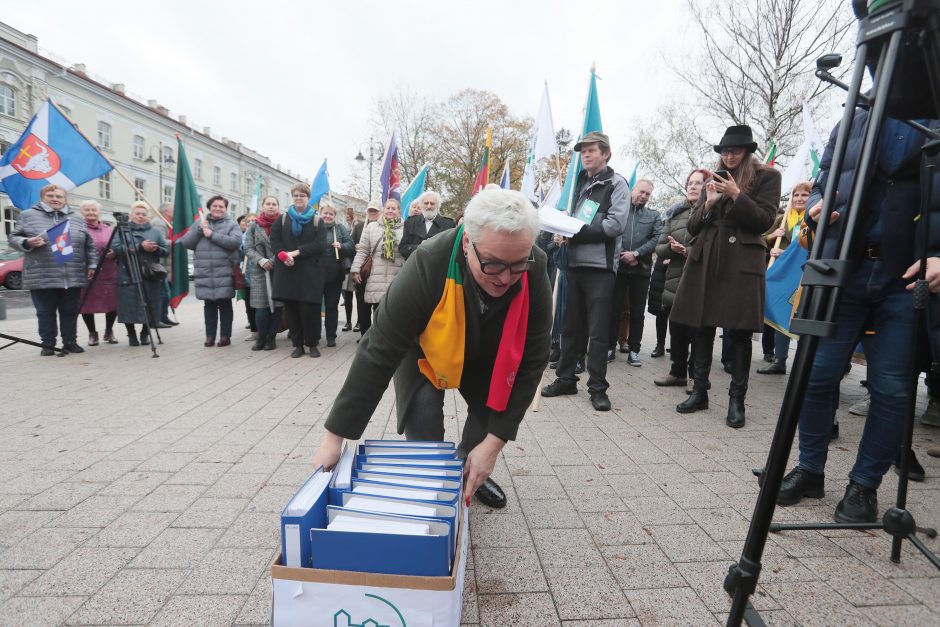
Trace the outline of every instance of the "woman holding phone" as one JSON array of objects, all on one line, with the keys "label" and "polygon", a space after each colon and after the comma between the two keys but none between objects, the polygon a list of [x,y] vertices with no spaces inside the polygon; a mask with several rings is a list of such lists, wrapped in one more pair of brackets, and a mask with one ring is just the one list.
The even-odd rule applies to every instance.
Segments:
[{"label": "woman holding phone", "polygon": [[680,414],[708,409],[708,386],[716,327],[722,327],[732,338],[729,404],[726,425],[740,429],[745,423],[744,405],[751,359],[751,335],[763,329],[764,285],[766,250],[763,235],[772,225],[777,213],[781,187],[781,176],[777,170],[763,165],[754,155],[757,145],[748,126],[730,126],[714,149],[720,156],[716,171],[707,178],[705,189],[689,216],[687,230],[693,238],[688,247],[686,263],[677,291],[670,320],[693,328],[693,358],[694,386],[691,396],[675,408]]}]

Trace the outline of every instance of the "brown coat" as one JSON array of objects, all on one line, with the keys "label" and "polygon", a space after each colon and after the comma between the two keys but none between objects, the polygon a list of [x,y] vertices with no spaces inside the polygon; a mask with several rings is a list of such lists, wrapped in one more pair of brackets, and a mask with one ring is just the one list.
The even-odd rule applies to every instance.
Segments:
[{"label": "brown coat", "polygon": [[766,250],[763,235],[771,226],[776,216],[781,186],[781,174],[775,169],[760,169],[748,194],[739,194],[738,199],[722,198],[714,205],[709,216],[704,216],[704,203],[699,203],[691,213],[687,227],[693,238],[670,316],[671,320],[693,327],[717,327],[758,332],[763,329]]}]

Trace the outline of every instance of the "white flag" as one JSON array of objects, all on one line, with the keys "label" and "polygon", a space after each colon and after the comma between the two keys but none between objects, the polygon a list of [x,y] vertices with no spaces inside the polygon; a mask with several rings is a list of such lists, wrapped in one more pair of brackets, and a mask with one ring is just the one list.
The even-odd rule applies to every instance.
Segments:
[{"label": "white flag", "polygon": [[536,191],[537,183],[537,164],[540,159],[556,155],[558,151],[547,86],[546,82],[538,115],[533,126],[530,145],[526,161],[521,187],[521,191],[532,201],[537,201]]},{"label": "white flag", "polygon": [[[818,172],[819,164],[824,148],[822,140],[816,129],[807,103],[804,101],[802,112],[804,140],[793,159],[782,174],[781,189],[781,196],[789,195],[793,187],[798,183],[815,177]],[[811,166],[808,174],[806,168],[808,160]]]},{"label": "white flag", "polygon": [[540,205],[540,208],[545,207],[550,207],[554,208],[557,204],[561,197],[561,187],[557,178],[552,181],[552,183]]}]

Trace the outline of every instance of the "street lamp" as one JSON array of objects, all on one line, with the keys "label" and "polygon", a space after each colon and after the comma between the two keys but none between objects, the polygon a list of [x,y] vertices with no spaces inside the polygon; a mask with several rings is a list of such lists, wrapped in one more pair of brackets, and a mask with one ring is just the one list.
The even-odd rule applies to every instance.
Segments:
[{"label": "street lamp", "polygon": [[[381,142],[374,141],[371,136],[368,143],[369,147],[369,155],[368,159],[369,165],[369,196],[368,201],[371,202],[372,198],[373,170],[373,165],[375,161],[375,154],[378,153],[379,155],[383,154],[385,149]],[[360,149],[355,159],[356,161],[361,163],[366,160],[362,152],[362,147],[360,144]]]},{"label": "street lamp", "polygon": [[[150,153],[144,162],[148,164],[158,163],[159,177],[159,191],[160,205],[164,205],[163,192],[163,174],[164,166],[173,166],[176,162],[171,153],[164,155],[164,146],[161,140],[157,146],[152,146]],[[159,159],[154,159],[152,151],[153,148],[158,148]]]}]

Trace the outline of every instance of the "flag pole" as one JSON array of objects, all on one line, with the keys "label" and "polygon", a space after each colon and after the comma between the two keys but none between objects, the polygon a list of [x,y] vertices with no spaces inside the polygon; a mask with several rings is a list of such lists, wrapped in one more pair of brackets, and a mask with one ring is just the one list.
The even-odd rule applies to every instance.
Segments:
[{"label": "flag pole", "polygon": [[[792,210],[792,200],[788,202],[788,206],[780,226],[786,230],[786,226],[789,221],[789,216]],[[783,236],[778,236],[775,241],[773,248],[778,248],[782,240]],[[768,263],[767,268],[768,269],[773,266],[774,262],[776,261],[777,257],[771,257]]]},{"label": "flag pole", "polygon": [[[336,227],[335,222],[332,228],[333,236],[333,240],[335,244],[337,242],[336,235]],[[339,249],[338,249],[334,247],[334,250],[337,261],[338,260],[340,259]]]},{"label": "flag pole", "polygon": [[[125,181],[135,192],[135,199],[138,195],[152,212],[153,212],[159,217],[171,228],[173,227],[166,218],[156,210],[143,194],[117,166],[106,156],[99,149],[98,152]],[[72,126],[91,146],[97,146],[71,119],[55,102],[50,96],[49,102]]]}]

